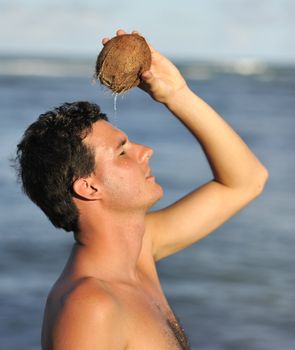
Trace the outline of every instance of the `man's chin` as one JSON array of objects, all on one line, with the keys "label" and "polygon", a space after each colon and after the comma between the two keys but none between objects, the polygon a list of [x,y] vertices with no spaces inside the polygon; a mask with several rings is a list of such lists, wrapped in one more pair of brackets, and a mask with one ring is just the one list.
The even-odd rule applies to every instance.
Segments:
[{"label": "man's chin", "polygon": [[153,206],[163,197],[164,193],[162,186],[157,183],[156,182],[157,188],[157,193],[155,193],[155,195],[148,207],[149,210],[152,206]]}]

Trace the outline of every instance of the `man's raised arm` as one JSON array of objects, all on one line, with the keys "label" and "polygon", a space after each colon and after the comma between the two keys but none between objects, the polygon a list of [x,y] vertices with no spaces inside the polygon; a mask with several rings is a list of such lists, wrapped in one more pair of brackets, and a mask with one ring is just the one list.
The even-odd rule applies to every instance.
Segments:
[{"label": "man's raised arm", "polygon": [[266,169],[234,130],[207,104],[190,90],[185,81],[175,66],[157,51],[152,48],[152,64],[151,69],[142,75],[143,82],[141,87],[157,101],[162,103],[193,133],[201,145],[207,158],[213,173],[213,179],[174,204],[166,208],[148,215],[146,222],[147,231],[152,240],[154,258],[158,260],[174,253],[186,247],[199,240],[214,230],[261,193],[268,176]]}]

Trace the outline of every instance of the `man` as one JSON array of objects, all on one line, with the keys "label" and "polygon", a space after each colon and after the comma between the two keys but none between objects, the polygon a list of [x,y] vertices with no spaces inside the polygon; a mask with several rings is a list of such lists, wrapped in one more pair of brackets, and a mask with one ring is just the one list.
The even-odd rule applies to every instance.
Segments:
[{"label": "man", "polygon": [[[24,189],[34,202],[44,211],[55,226],[74,232],[75,242],[71,255],[62,273],[49,294],[44,317],[41,347],[45,350],[81,350],[108,349],[112,350],[135,349],[141,350],[188,349],[189,345],[185,335],[162,291],[155,264],[159,260],[181,250],[206,236],[261,193],[267,178],[267,171],[241,139],[217,113],[191,91],[175,66],[152,47],[152,65],[149,71],[143,73],[141,87],[150,94],[153,99],[165,105],[195,136],[202,146],[212,170],[214,179],[167,208],[148,213],[148,209],[162,196],[162,189],[152,175],[149,163],[152,152],[151,148],[131,142],[125,134],[108,123],[105,115],[100,112],[98,106],[83,101],[65,105],[43,115],[29,127],[18,147],[19,170]],[[122,35],[125,31],[119,30],[116,35]]]}]

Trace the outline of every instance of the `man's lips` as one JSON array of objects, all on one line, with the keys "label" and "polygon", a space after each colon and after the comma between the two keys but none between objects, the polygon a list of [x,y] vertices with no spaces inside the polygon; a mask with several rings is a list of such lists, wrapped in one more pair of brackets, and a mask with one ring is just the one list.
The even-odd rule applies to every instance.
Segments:
[{"label": "man's lips", "polygon": [[151,170],[149,169],[148,173],[147,171],[145,178],[146,176],[146,179],[153,178],[155,177],[153,176]]}]

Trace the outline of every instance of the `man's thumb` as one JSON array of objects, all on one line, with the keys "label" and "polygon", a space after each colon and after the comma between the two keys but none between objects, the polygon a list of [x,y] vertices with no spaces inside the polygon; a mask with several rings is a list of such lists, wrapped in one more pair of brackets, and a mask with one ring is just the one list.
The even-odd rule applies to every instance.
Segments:
[{"label": "man's thumb", "polygon": [[153,79],[153,77],[154,77],[152,72],[149,70],[147,71],[146,71],[141,75],[141,79],[146,82],[147,82]]}]

